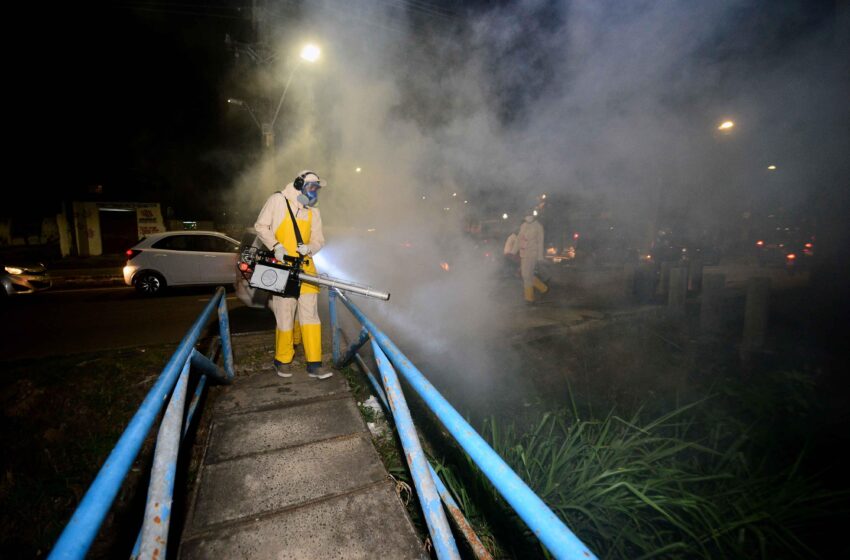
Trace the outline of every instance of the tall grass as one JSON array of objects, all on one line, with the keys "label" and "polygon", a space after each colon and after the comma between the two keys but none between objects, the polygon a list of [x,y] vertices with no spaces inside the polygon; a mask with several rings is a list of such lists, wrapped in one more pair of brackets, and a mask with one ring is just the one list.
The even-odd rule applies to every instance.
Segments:
[{"label": "tall grass", "polygon": [[[717,414],[711,401],[699,401],[646,421],[640,411],[625,419],[612,412],[601,418],[583,418],[576,407],[537,415],[522,430],[513,422],[486,421],[482,431],[493,447],[532,488],[600,558],[811,558],[815,552],[799,537],[799,530],[823,517],[846,498],[820,489],[815,481],[800,474],[799,460],[783,467],[750,458],[751,435],[734,423],[706,425],[704,419]],[[482,504],[492,504],[517,527],[524,527],[479,473],[472,477],[460,473],[478,472],[472,464],[444,477],[468,515],[475,521],[493,518]],[[524,542],[506,547],[532,555],[546,555],[525,528]],[[722,426],[735,426],[736,434]],[[441,465],[443,472],[457,470]]]}]

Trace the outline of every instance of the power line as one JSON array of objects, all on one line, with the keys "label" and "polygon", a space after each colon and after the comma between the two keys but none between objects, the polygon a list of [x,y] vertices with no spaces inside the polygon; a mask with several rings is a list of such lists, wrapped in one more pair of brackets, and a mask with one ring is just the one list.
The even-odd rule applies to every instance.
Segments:
[{"label": "power line", "polygon": [[[208,4],[172,3],[157,3],[153,2],[139,3],[128,2],[123,4],[113,5],[113,8],[133,10],[143,12],[200,17],[211,17],[229,19],[246,19],[246,16],[238,14],[240,7],[213,6]],[[225,12],[238,12],[235,15],[227,13],[213,13],[214,11]]]},{"label": "power line", "polygon": [[417,12],[423,15],[435,16],[441,18],[454,19],[457,15],[452,12],[431,4],[414,0],[379,0],[385,4],[406,6],[411,11]]}]

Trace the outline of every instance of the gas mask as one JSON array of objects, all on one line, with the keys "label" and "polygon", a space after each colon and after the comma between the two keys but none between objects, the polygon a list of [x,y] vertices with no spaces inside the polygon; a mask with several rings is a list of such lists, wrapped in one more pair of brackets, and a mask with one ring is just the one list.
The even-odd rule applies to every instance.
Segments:
[{"label": "gas mask", "polygon": [[300,192],[297,197],[298,202],[305,206],[311,207],[315,206],[318,200],[318,192],[321,187],[320,182],[305,182],[301,188]]}]

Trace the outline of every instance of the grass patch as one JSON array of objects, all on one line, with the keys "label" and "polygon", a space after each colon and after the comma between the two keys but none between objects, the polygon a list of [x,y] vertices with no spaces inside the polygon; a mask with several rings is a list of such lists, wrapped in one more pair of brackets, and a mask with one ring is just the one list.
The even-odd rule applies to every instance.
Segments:
[{"label": "grass patch", "polygon": [[[46,556],[98,471],[174,350],[174,345],[161,346],[6,363],[0,387],[0,405],[3,415],[0,443],[4,451],[0,465],[0,539],[3,543],[3,558],[37,558]],[[134,499],[128,483],[116,499],[117,510]],[[114,520],[110,515],[105,526]]]},{"label": "grass patch", "polygon": [[[831,492],[805,471],[801,452],[790,463],[764,461],[761,454],[767,445],[754,425],[742,428],[741,420],[731,417],[720,423],[718,419],[728,412],[720,398],[696,402],[655,417],[639,412],[624,418],[612,411],[600,418],[573,406],[552,412],[534,413],[523,422],[488,419],[480,431],[490,444],[552,509],[600,558],[810,558],[817,555],[809,539],[824,520],[847,505],[848,492]],[[546,557],[538,542],[468,459],[466,464],[444,465],[445,479],[468,516],[497,524],[506,549],[515,557]],[[495,504],[494,511],[483,510],[481,504]]]},{"label": "grass patch", "polygon": [[[400,439],[392,421],[387,421],[383,413],[379,415],[370,407],[360,404],[373,396],[374,390],[364,373],[357,366],[349,365],[341,369],[348,382],[365,422],[375,423],[379,428],[378,434],[372,433],[371,438],[377,452],[387,471],[396,483],[396,491],[404,504],[415,530],[423,542],[427,542],[430,538],[426,522],[423,516],[422,511],[403,451]],[[427,440],[419,438],[427,455]]]}]

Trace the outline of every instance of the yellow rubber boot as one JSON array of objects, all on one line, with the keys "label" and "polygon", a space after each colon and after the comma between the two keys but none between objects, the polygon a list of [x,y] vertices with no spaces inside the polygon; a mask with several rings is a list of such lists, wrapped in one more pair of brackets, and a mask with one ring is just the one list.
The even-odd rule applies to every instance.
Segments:
[{"label": "yellow rubber boot", "polygon": [[545,294],[549,290],[548,286],[544,283],[536,276],[533,279],[533,288],[537,290],[542,294]]},{"label": "yellow rubber boot", "polygon": [[301,326],[302,338],[307,363],[321,362],[322,356],[321,324],[306,324]]},{"label": "yellow rubber boot", "polygon": [[275,359],[277,361],[286,364],[292,362],[294,356],[293,341],[293,332],[276,330]]},{"label": "yellow rubber boot", "polygon": [[524,289],[524,298],[526,303],[533,303],[535,298],[534,295],[534,288],[532,287],[527,287],[525,288]]}]

